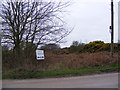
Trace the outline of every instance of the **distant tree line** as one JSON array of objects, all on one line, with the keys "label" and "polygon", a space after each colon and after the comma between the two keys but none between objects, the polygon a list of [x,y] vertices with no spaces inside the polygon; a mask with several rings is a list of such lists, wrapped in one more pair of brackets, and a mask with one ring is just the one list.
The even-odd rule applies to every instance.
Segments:
[{"label": "distant tree line", "polygon": [[[51,43],[43,45],[39,48],[37,49],[40,49],[48,51],[60,50],[63,51],[67,50],[69,53],[73,53],[78,52],[78,53],[85,52],[95,52],[102,51],[106,51],[110,52],[111,44],[109,43],[105,43],[102,41],[97,41],[89,42],[88,44],[82,43],[78,41],[73,41],[71,46],[70,44],[70,47],[61,48],[59,44],[53,43]],[[114,52],[119,51],[120,51],[120,44],[119,43],[115,43],[113,44],[114,46]],[[3,47],[4,52],[5,51],[9,50],[9,49],[5,44]],[[23,50],[28,49],[28,50],[31,48],[28,48],[23,45],[22,48]],[[31,44],[30,42],[28,45],[28,47],[30,43]],[[34,45],[33,45],[34,47],[36,46]]]},{"label": "distant tree line", "polygon": [[[49,50],[53,51],[55,52],[54,53],[58,54],[62,54],[77,53],[87,53],[85,52],[93,53],[97,52],[104,51],[110,52],[111,44],[109,43],[105,43],[102,41],[97,41],[89,42],[88,44],[82,43],[78,41],[73,41],[71,46],[69,47],[64,48],[60,48],[60,45],[54,44],[49,44],[41,47],[41,49],[48,50],[49,52]],[[119,43],[115,43],[113,44],[114,48],[114,52],[116,52],[120,51],[120,44]],[[55,49],[57,51],[54,51]]]},{"label": "distant tree line", "polygon": [[39,49],[46,50],[56,50],[60,49],[60,45],[59,44],[51,43],[50,44],[46,44],[40,47],[42,48]]},{"label": "distant tree line", "polygon": [[[71,45],[68,49],[70,53],[79,52],[77,53],[84,52],[95,52],[102,51],[106,51],[110,52],[110,50],[111,46],[110,48],[111,44],[109,43],[105,43],[102,41],[97,41],[89,42],[88,44],[80,43],[77,41],[73,41],[72,45]],[[119,51],[120,51],[120,44],[118,43],[114,43],[113,47],[114,45],[114,52]]]}]

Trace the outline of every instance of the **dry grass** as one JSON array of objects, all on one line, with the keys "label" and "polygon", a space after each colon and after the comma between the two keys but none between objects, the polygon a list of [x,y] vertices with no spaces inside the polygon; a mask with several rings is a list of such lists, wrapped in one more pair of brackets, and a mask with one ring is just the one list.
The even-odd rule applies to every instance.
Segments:
[{"label": "dry grass", "polygon": [[[118,58],[120,57],[117,52],[115,54],[114,52],[114,57],[112,58],[111,59],[110,52],[101,52],[91,53],[87,53],[71,54],[54,54],[50,52],[45,52],[45,60],[43,61],[38,61],[32,58],[26,59],[21,60],[21,65],[19,65],[19,62],[18,64],[16,60],[16,65],[15,69],[21,69],[36,70],[43,70],[41,71],[50,70],[66,70],[78,68],[89,67],[104,66],[108,65],[117,64],[118,62]],[[4,65],[7,65],[3,67],[7,67],[5,68],[9,69],[9,67],[6,66],[9,64],[5,63]],[[11,65],[15,66],[12,64],[11,64]]]},{"label": "dry grass", "polygon": [[36,67],[36,69],[43,70],[59,70],[72,69],[77,68],[88,67],[103,66],[114,64],[117,64],[118,62],[118,53],[114,53],[114,57],[112,58],[111,59],[110,52],[103,52],[89,53],[73,54],[63,54],[59,55],[48,52],[45,53],[46,59],[43,61],[37,61],[36,64],[37,62]]}]

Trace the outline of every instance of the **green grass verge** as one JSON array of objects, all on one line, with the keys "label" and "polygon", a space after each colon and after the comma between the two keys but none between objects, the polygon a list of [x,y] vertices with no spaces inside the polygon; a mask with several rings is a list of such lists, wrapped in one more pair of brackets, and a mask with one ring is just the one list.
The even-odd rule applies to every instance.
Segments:
[{"label": "green grass verge", "polygon": [[8,72],[4,74],[3,74],[2,78],[5,79],[24,79],[33,78],[37,78],[52,77],[60,76],[73,75],[84,75],[98,73],[105,72],[109,72],[114,71],[120,69],[120,65],[109,65],[111,66],[97,67],[83,68],[74,69],[70,70],[60,70],[46,71],[40,71],[26,70],[16,70]]}]

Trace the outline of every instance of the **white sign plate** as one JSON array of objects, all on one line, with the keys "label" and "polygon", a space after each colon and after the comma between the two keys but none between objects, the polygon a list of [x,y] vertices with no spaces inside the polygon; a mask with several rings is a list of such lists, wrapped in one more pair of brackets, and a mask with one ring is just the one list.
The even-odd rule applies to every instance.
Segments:
[{"label": "white sign plate", "polygon": [[44,55],[44,51],[42,50],[36,50],[36,56],[37,60],[41,60],[45,59]]}]

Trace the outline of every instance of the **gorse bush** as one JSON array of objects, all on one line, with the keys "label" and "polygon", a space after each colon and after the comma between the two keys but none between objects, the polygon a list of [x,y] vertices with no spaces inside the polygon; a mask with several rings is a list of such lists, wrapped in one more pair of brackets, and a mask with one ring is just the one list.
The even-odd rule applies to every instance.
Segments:
[{"label": "gorse bush", "polygon": [[84,48],[85,52],[93,52],[100,51],[100,49],[104,44],[104,42],[102,41],[94,41],[92,42],[91,42],[85,45]]}]

